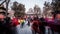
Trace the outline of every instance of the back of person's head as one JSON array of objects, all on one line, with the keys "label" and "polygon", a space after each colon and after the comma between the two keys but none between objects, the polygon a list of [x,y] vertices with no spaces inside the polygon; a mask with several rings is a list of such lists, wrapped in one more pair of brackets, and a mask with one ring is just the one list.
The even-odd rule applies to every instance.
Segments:
[{"label": "back of person's head", "polygon": [[4,19],[8,16],[5,16],[9,13],[6,12],[6,8],[0,6],[0,21],[4,21]]},{"label": "back of person's head", "polygon": [[37,16],[36,18],[35,16],[33,20],[38,20]]},{"label": "back of person's head", "polygon": [[60,11],[56,10],[56,11],[52,13],[54,18],[55,18],[57,14],[60,14]]}]

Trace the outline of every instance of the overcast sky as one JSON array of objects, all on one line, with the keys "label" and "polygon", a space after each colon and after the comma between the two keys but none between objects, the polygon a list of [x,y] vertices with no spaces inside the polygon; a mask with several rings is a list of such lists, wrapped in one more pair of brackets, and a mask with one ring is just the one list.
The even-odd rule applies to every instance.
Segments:
[{"label": "overcast sky", "polygon": [[37,5],[41,8],[42,11],[44,4],[45,1],[50,2],[52,2],[52,0],[11,0],[11,1],[9,5],[10,7],[14,1],[18,1],[16,2],[21,3],[25,5],[26,10],[27,12],[29,8],[33,8],[36,4]]}]

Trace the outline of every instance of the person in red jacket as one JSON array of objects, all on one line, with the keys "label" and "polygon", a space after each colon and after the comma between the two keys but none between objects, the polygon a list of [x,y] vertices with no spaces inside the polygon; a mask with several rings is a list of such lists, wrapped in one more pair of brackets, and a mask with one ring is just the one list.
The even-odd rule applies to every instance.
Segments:
[{"label": "person in red jacket", "polygon": [[18,24],[18,19],[16,17],[12,19],[13,26],[17,26]]},{"label": "person in red jacket", "polygon": [[13,30],[13,34],[17,34],[18,32],[17,31],[17,27],[16,27],[18,24],[18,19],[16,17],[12,19],[12,27],[13,25],[12,30]]},{"label": "person in red jacket", "polygon": [[33,23],[32,26],[32,34],[36,34],[40,32],[39,29],[39,22],[38,18],[35,17],[32,22]]}]

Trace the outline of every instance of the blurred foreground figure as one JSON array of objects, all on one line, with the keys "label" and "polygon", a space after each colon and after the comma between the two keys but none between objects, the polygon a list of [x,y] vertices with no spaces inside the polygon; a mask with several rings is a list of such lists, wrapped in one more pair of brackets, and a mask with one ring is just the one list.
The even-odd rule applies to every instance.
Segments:
[{"label": "blurred foreground figure", "polygon": [[6,17],[6,9],[4,7],[0,7],[0,34],[12,34],[11,24],[10,19],[9,17]]},{"label": "blurred foreground figure", "polygon": [[41,32],[39,33],[44,34],[45,34],[45,26],[47,26],[47,24],[44,18],[45,17],[42,17],[38,20],[40,21],[39,25],[39,29]]},{"label": "blurred foreground figure", "polygon": [[18,33],[17,30],[17,25],[19,25],[18,21],[18,17],[14,17],[12,20],[12,27],[13,25],[12,30],[13,30],[13,34],[17,34]]},{"label": "blurred foreground figure", "polygon": [[54,17],[52,21],[47,21],[48,27],[49,25],[52,31],[52,34],[60,34],[60,11],[55,11],[53,14]]},{"label": "blurred foreground figure", "polygon": [[59,34],[60,34],[60,11],[55,11],[54,17],[54,21],[55,25],[53,30]]},{"label": "blurred foreground figure", "polygon": [[33,23],[32,26],[32,34],[37,34],[38,33],[39,34],[40,33],[39,26],[39,21],[37,17],[34,17],[33,21],[31,22]]}]

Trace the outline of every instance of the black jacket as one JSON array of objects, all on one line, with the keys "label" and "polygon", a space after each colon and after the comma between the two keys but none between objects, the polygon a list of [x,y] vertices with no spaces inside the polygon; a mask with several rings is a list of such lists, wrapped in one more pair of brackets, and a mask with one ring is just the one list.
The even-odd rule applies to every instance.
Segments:
[{"label": "black jacket", "polygon": [[0,21],[0,34],[12,34],[11,25],[10,19],[11,20],[8,16],[5,20],[4,18],[4,21]]}]

